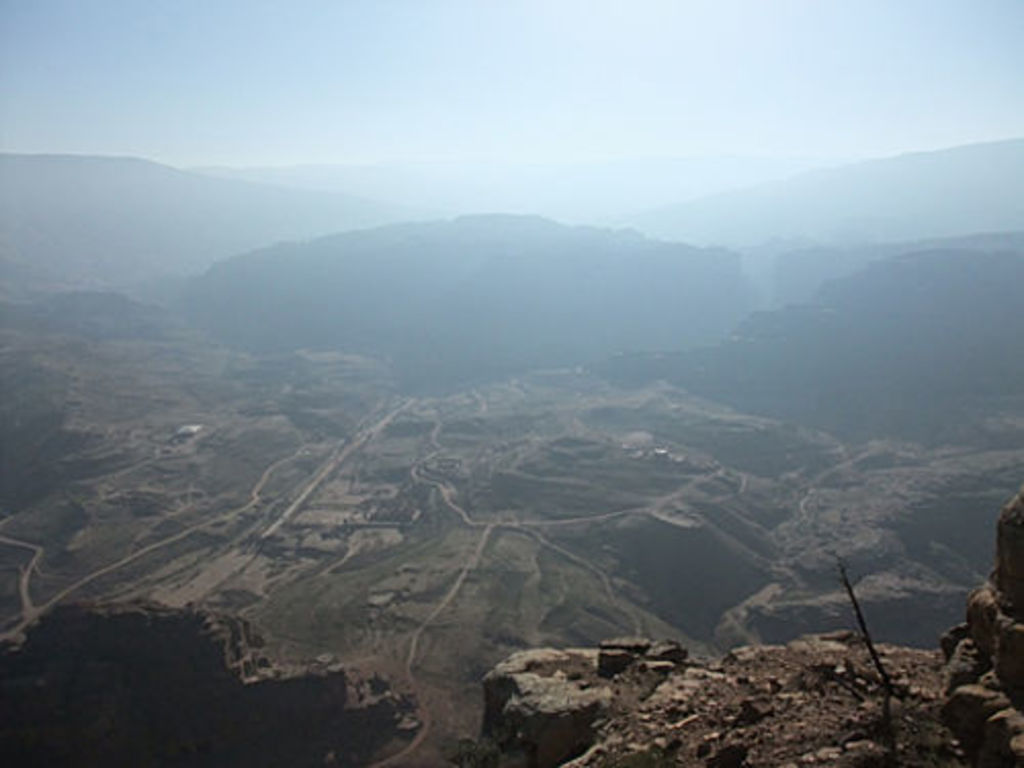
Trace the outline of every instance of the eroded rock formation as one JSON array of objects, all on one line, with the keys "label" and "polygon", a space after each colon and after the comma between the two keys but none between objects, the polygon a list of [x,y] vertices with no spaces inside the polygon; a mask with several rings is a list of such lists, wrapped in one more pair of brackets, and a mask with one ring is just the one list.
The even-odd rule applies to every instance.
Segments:
[{"label": "eroded rock formation", "polygon": [[998,524],[996,565],[990,580],[970,594],[967,606],[967,622],[952,629],[943,639],[943,649],[947,658],[947,700],[943,709],[944,719],[963,744],[974,764],[980,768],[998,768],[1024,765],[1024,494],[1023,490],[1003,508]]},{"label": "eroded rock formation", "polygon": [[590,672],[597,667],[598,653],[593,649],[536,649],[517,653],[495,667],[484,679],[485,710],[484,732],[507,751],[517,753],[528,766],[556,766],[582,752],[594,741],[596,721],[607,713],[613,694],[607,685],[595,685]]},{"label": "eroded rock formation", "polygon": [[243,619],[210,613],[167,609],[147,603],[103,607],[59,606],[31,630],[21,648],[0,649],[0,764],[63,766],[280,766],[361,766],[398,735],[398,724],[412,705],[392,692],[384,680],[354,680],[328,657],[286,669],[263,655],[261,639]]},{"label": "eroded rock formation", "polygon": [[707,768],[765,768],[822,765],[855,767],[972,765],[978,768],[1024,768],[1024,489],[1003,508],[998,524],[996,566],[989,581],[969,595],[966,621],[941,637],[941,653],[890,645],[877,646],[892,683],[891,716],[886,720],[883,687],[861,637],[851,631],[809,636],[781,645],[747,646],[735,649],[719,661],[692,659],[679,645],[636,638],[609,640],[596,649],[522,651],[496,667],[486,678],[485,737],[494,740],[514,766],[584,768],[619,765],[674,765]]},{"label": "eroded rock formation", "polygon": [[[739,647],[719,661],[691,659],[677,643],[628,638],[606,641],[598,649],[534,650],[517,653],[496,667],[485,679],[485,735],[502,749],[507,766],[586,768],[626,765],[687,766],[706,768],[770,768],[821,765],[867,768],[887,764],[882,728],[882,687],[859,637],[850,631],[801,638],[786,644]],[[938,718],[942,688],[942,659],[940,653],[884,645],[879,648],[896,686],[895,712],[899,766],[963,765],[957,746]]]}]

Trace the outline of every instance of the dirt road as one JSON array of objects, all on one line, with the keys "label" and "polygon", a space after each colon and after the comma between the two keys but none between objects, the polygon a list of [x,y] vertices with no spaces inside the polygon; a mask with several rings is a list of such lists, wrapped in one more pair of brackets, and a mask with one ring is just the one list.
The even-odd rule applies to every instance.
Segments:
[{"label": "dirt road", "polygon": [[28,565],[21,568],[19,583],[19,592],[22,608],[22,617],[33,614],[36,609],[32,601],[30,591],[30,582],[31,576],[44,552],[43,547],[27,542],[0,535],[0,543],[32,550],[34,554]]},{"label": "dirt road", "polygon": [[358,451],[387,427],[396,416],[409,406],[412,401],[406,401],[391,411],[371,426],[364,429],[338,447],[332,455],[314,475],[297,497],[284,511],[279,518],[260,535],[261,540],[272,536],[299,511],[310,497],[331,474],[335,471],[354,453]]},{"label": "dirt road", "polygon": [[84,586],[129,564],[153,552],[182,540],[202,529],[248,511],[261,502],[261,492],[276,469],[299,455],[305,446],[292,453],[275,461],[266,467],[250,492],[250,499],[245,505],[187,527],[177,533],[134,551],[116,561],[90,573],[61,590],[43,604],[37,606],[31,602],[29,581],[37,563],[44,553],[43,547],[0,536],[0,542],[34,549],[36,553],[29,566],[22,572],[19,585],[22,601],[21,618],[14,627],[0,635],[0,642],[10,641],[20,636],[27,627],[48,610]]}]

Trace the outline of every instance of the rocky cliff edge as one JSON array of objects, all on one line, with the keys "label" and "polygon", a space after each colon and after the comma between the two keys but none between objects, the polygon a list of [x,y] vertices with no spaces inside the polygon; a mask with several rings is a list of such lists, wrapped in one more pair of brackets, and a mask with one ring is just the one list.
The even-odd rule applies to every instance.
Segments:
[{"label": "rocky cliff edge", "polygon": [[1003,508],[998,524],[996,565],[990,580],[969,595],[966,621],[941,637],[941,652],[879,645],[880,658],[893,683],[890,720],[884,718],[884,684],[871,661],[864,639],[853,631],[803,637],[786,644],[738,647],[719,660],[692,659],[679,644],[623,637],[586,649],[534,649],[516,653],[495,667],[484,679],[485,708],[483,738],[462,764],[575,768],[663,766],[700,766],[704,768],[796,768],[807,765],[848,766],[976,766],[980,768],[1024,768],[1024,489]]},{"label": "rocky cliff edge", "polygon": [[988,581],[969,595],[966,622],[950,630],[942,639],[943,650],[948,660],[946,690],[948,698],[943,709],[944,720],[962,742],[974,765],[980,768],[1000,768],[1004,766],[1024,766],[1024,494],[1023,490],[1002,509],[997,528],[996,567]]}]

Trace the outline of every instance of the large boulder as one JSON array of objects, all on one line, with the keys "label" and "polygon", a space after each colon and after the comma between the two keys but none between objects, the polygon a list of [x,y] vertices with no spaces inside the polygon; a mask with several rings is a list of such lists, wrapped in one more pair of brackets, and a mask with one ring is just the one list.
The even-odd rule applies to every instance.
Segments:
[{"label": "large boulder", "polygon": [[946,680],[945,690],[947,695],[960,686],[976,682],[989,668],[989,657],[981,653],[971,638],[963,638],[947,659],[945,670]]},{"label": "large boulder", "polygon": [[1011,707],[1006,707],[988,718],[985,724],[984,739],[977,761],[979,768],[1001,768],[1005,766],[1024,766],[1024,714]]},{"label": "large boulder", "polygon": [[552,768],[584,752],[593,743],[595,722],[607,711],[612,699],[612,692],[607,686],[590,686],[582,672],[596,668],[597,654],[594,650],[571,650],[538,649],[516,653],[495,667],[484,679],[485,710],[484,719],[484,735],[492,739],[506,752],[518,752],[528,768]]},{"label": "large boulder", "polygon": [[598,656],[598,674],[603,677],[610,678],[625,670],[637,659],[636,655],[627,650],[616,648],[600,648]]},{"label": "large boulder", "polygon": [[670,640],[665,640],[653,644],[648,650],[646,654],[646,658],[658,661],[667,661],[676,664],[684,664],[688,658],[688,649],[684,647],[677,642]]},{"label": "large boulder", "polygon": [[947,725],[969,751],[976,752],[983,746],[985,726],[989,718],[1010,706],[1010,701],[1002,692],[977,684],[965,684],[956,688],[944,704],[942,714]]},{"label": "large boulder", "polygon": [[1009,690],[1020,691],[1024,688],[1024,623],[1005,624],[1001,629],[998,642],[998,652],[995,663],[995,671],[1002,685]]},{"label": "large boulder", "polygon": [[996,640],[998,636],[1001,613],[996,592],[992,584],[986,584],[971,592],[968,598],[967,611],[967,621],[971,636],[979,650],[987,656],[994,656],[996,648]]}]

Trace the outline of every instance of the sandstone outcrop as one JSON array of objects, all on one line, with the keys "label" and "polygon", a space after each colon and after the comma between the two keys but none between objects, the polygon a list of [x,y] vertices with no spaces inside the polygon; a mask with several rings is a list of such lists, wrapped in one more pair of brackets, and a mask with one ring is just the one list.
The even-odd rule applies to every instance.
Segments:
[{"label": "sandstone outcrop", "polygon": [[[735,649],[721,660],[691,659],[679,644],[624,637],[604,642],[596,649],[523,651],[500,663],[485,679],[486,712],[484,733],[503,750],[506,766],[593,768],[624,765],[689,766],[696,768],[775,768],[779,766],[828,765],[866,768],[886,764],[881,728],[882,688],[860,637],[849,631],[800,638],[786,645],[750,646]],[[939,722],[943,680],[941,653],[884,645],[879,648],[898,691],[895,702],[900,766],[963,765],[951,735]]]},{"label": "sandstone outcrop", "polygon": [[594,684],[589,673],[598,663],[598,653],[591,649],[560,650],[536,649],[517,653],[495,667],[484,679],[485,706],[484,732],[508,752],[517,753],[523,763],[532,768],[546,768],[559,765],[583,751],[593,742],[597,718],[606,714],[613,695],[609,687]]},{"label": "sandstone outcrop", "polygon": [[943,709],[943,718],[963,744],[975,766],[982,768],[1001,768],[1005,766],[1024,766],[1024,494],[1023,490],[1003,508],[998,522],[996,564],[989,581],[974,591],[967,601],[967,623],[954,628],[944,637],[943,648],[947,658],[947,699]]},{"label": "sandstone outcrop", "polygon": [[785,644],[736,647],[721,660],[693,659],[679,644],[632,637],[609,639],[595,649],[525,651],[514,655],[488,675],[485,734],[520,761],[509,764],[536,767],[594,768],[625,765],[688,766],[695,768],[798,768],[804,765],[844,766],[851,768],[972,765],[978,768],[1024,768],[1024,489],[1003,508],[998,524],[996,566],[989,580],[968,597],[965,623],[952,628],[940,639],[941,653],[883,644],[876,646],[893,688],[889,699],[861,636],[849,631],[805,636]]}]

